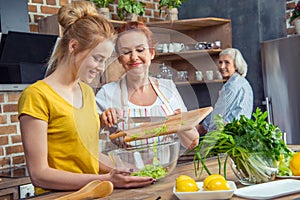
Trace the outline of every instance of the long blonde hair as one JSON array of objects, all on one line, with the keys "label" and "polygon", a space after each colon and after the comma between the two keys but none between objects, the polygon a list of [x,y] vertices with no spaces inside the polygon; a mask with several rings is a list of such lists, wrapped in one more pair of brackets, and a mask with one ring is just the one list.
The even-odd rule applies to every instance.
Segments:
[{"label": "long blonde hair", "polygon": [[65,5],[60,8],[58,12],[58,23],[62,26],[64,30],[62,38],[59,41],[48,63],[48,67],[45,76],[46,77],[53,73],[56,69],[58,64],[68,55],[68,45],[71,39],[74,39],[78,41],[78,47],[74,50],[74,55],[87,50],[91,50],[97,46],[101,42],[108,39],[113,39],[115,32],[114,28],[111,23],[101,16],[98,13],[94,5],[87,1],[75,1],[70,4]]}]

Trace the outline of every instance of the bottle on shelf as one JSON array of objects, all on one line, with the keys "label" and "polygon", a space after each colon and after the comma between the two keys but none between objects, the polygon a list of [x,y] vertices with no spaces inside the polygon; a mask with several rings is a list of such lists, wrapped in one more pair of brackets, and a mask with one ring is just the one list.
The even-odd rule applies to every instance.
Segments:
[{"label": "bottle on shelf", "polygon": [[163,63],[162,64],[160,67],[160,78],[167,79],[173,79],[173,74],[171,70]]}]

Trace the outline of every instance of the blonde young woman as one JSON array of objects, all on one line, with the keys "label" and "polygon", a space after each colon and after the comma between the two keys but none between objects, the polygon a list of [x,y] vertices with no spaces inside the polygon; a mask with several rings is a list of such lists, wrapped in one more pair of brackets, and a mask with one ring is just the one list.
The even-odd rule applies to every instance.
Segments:
[{"label": "blonde young woman", "polygon": [[[151,116],[164,116],[178,114],[187,110],[187,109],[173,81],[164,79],[158,79],[150,77],[148,75],[151,62],[155,55],[155,44],[152,38],[152,33],[144,23],[140,22],[129,22],[118,28],[118,36],[116,42],[116,51],[119,55],[118,60],[125,70],[127,74],[121,80],[104,85],[99,91],[96,96],[97,103],[101,120],[104,126],[111,127],[118,122],[118,118],[128,117]],[[180,139],[182,145],[186,148],[192,148],[198,144],[198,134],[196,128],[189,130],[176,133]],[[158,137],[135,141],[125,144],[132,146],[148,144],[157,141],[164,141],[171,140],[173,136],[160,136]],[[121,129],[131,128],[135,124],[118,123]]]},{"label": "blonde young woman", "polygon": [[27,165],[32,183],[35,187],[36,194],[44,193],[50,190],[77,190],[93,180],[110,180],[116,188],[140,187],[154,183],[154,179],[150,177],[132,177],[129,172],[114,170],[103,164],[104,160],[98,160],[98,135],[100,124],[93,91],[86,83],[90,83],[98,73],[104,70],[106,59],[111,56],[114,45],[113,41],[114,29],[110,23],[98,14],[95,8],[91,3],[86,1],[78,1],[61,7],[58,14],[59,23],[64,29],[64,33],[51,59],[51,68],[48,72],[47,77],[33,84],[24,90],[19,100],[19,116],[22,138]]}]

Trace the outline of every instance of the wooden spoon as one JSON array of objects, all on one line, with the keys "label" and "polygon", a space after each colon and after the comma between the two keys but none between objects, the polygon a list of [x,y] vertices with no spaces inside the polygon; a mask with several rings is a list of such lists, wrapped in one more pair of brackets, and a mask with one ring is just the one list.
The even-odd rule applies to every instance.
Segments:
[{"label": "wooden spoon", "polygon": [[79,190],[70,194],[58,198],[55,200],[80,200],[88,198],[93,198],[91,199],[104,197],[110,195],[113,191],[113,184],[109,181],[105,181],[96,180],[92,181]]}]

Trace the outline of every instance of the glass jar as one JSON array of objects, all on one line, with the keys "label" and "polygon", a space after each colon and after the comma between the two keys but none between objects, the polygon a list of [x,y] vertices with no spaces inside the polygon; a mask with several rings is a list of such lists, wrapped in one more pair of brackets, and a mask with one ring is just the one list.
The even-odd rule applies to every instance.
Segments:
[{"label": "glass jar", "polygon": [[161,78],[166,79],[168,77],[169,71],[166,65],[163,63],[160,67],[160,72]]},{"label": "glass jar", "polygon": [[274,165],[272,160],[268,158],[261,157],[261,155],[257,154],[248,154],[245,159],[240,156],[235,157],[231,156],[228,160],[231,168],[241,184],[246,185],[250,185],[262,183],[271,181],[275,179],[277,171],[277,169]]},{"label": "glass jar", "polygon": [[203,76],[202,71],[196,71],[195,74],[197,82],[198,81],[202,81],[203,80]]}]

